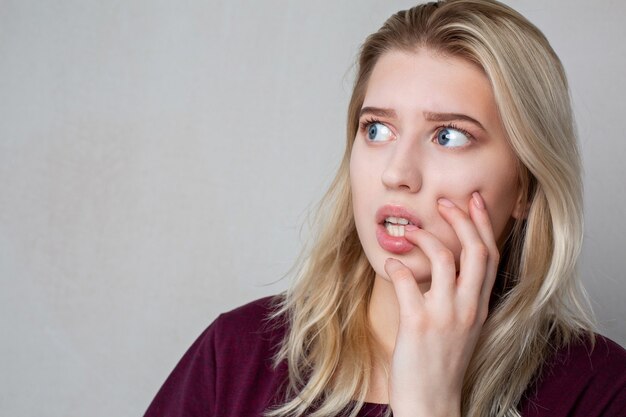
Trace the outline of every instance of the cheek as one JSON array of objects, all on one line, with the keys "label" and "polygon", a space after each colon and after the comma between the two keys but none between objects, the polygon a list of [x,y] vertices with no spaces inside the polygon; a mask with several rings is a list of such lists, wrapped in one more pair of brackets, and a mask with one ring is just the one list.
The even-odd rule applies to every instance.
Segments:
[{"label": "cheek", "polygon": [[355,203],[355,210],[357,207],[357,203],[365,203],[372,196],[374,189],[373,185],[380,180],[380,174],[377,167],[377,163],[376,159],[367,154],[366,149],[362,148],[359,143],[355,143],[351,154],[349,170],[350,174],[350,182],[352,193],[353,202]]},{"label": "cheek", "polygon": [[358,228],[359,219],[364,215],[363,211],[367,197],[367,191],[368,187],[366,185],[369,180],[367,177],[367,171],[365,168],[363,160],[360,156],[359,150],[355,144],[351,155],[349,169],[351,193],[352,193],[353,213]]},{"label": "cheek", "polygon": [[519,191],[517,176],[515,170],[505,165],[484,169],[477,169],[457,171],[439,180],[438,188],[442,197],[445,197],[453,201],[466,212],[473,192],[478,191],[484,199],[492,224],[496,240],[499,240],[511,218],[517,202]]}]

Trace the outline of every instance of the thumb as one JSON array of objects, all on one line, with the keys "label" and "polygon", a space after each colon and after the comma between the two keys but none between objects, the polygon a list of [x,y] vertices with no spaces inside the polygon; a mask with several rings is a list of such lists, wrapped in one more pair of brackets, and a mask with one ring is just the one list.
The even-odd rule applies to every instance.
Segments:
[{"label": "thumb", "polygon": [[423,296],[412,273],[409,268],[404,265],[401,261],[393,258],[388,258],[385,262],[385,269],[393,285],[399,305],[401,315],[410,315],[415,309],[420,307],[423,301]]}]

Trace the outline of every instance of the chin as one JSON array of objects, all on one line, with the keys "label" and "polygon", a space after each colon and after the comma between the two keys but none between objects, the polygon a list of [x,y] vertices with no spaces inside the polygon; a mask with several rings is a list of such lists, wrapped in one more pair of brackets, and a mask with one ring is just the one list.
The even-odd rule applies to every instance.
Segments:
[{"label": "chin", "polygon": [[370,254],[366,251],[367,258],[375,272],[377,277],[385,280],[386,281],[390,281],[387,273],[384,268],[386,259],[393,258],[400,260],[403,264],[409,268],[413,276],[418,284],[429,284],[431,281],[431,268],[429,259],[418,249],[416,248],[409,253],[400,255],[386,252],[379,248],[380,253]]}]

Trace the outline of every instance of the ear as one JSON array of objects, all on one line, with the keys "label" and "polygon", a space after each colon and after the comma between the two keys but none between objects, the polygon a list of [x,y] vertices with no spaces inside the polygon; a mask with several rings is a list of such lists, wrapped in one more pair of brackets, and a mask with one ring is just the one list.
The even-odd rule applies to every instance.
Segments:
[{"label": "ear", "polygon": [[511,216],[517,220],[526,219],[528,215],[528,212],[530,208],[530,201],[528,201],[529,197],[525,191],[520,187],[515,205],[512,212]]}]

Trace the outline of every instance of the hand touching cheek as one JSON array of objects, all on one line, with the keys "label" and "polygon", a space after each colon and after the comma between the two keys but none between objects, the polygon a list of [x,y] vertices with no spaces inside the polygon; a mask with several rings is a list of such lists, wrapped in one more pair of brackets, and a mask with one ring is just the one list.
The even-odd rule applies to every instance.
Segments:
[{"label": "hand touching cheek", "polygon": [[432,234],[416,227],[407,227],[405,236],[425,253],[432,266],[432,281],[430,289],[422,295],[411,271],[398,260],[391,258],[386,261],[385,269],[394,287],[400,310],[400,320],[392,360],[389,393],[391,407],[396,417],[411,416],[460,416],[461,391],[463,379],[483,324],[487,317],[489,298],[497,271],[499,257],[490,220],[481,197],[476,192],[469,204],[469,215],[448,200],[440,200],[440,212],[456,233],[462,246],[458,278],[453,253]]}]

